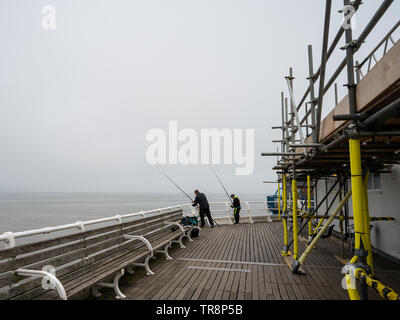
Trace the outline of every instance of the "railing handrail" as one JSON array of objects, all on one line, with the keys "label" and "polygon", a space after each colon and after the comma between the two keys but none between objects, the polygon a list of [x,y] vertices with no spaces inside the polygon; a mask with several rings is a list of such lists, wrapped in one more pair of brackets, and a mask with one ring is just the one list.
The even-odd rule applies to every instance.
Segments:
[{"label": "railing handrail", "polygon": [[[5,232],[2,234],[0,234],[0,241],[11,243],[11,247],[15,245],[15,239],[44,234],[47,234],[60,231],[72,229],[80,229],[81,231],[85,231],[85,227],[88,226],[112,221],[116,221],[121,224],[123,219],[131,218],[137,216],[145,216],[152,213],[159,211],[171,210],[176,209],[193,208],[190,202],[177,205],[171,206],[149,210],[119,215],[118,214],[113,216],[103,218],[95,219],[84,221],[79,221],[72,223],[51,227],[46,227],[42,228],[16,232]],[[257,204],[268,203],[274,201],[245,201],[242,203]],[[212,204],[225,204],[229,202],[222,202],[217,201],[208,203]],[[227,209],[220,210],[216,209],[212,211],[220,212],[218,211],[225,212],[229,210]],[[265,210],[265,208],[259,209],[251,209],[255,211],[260,210]]]},{"label": "railing handrail", "polygon": [[[379,50],[382,45],[390,40],[393,41],[393,39],[391,39],[391,36],[396,30],[400,25],[400,19],[376,46],[366,57],[363,61],[356,66],[359,69],[361,69],[364,64],[373,57],[375,53]],[[386,47],[382,55],[385,55],[387,51],[386,52]],[[385,44],[385,48],[387,45],[388,44]]]},{"label": "railing handrail", "polygon": [[176,209],[185,207],[191,204],[188,203],[172,206],[170,206],[156,209],[125,214],[121,215],[117,215],[109,217],[85,221],[78,221],[74,223],[67,224],[58,226],[41,228],[18,232],[6,232],[0,235],[0,241],[9,241],[11,235],[14,239],[19,238],[36,235],[42,234],[46,234],[59,231],[77,228],[83,230],[85,226],[93,225],[116,220],[120,223],[122,219],[129,218],[142,215],[143,216],[159,211]]}]

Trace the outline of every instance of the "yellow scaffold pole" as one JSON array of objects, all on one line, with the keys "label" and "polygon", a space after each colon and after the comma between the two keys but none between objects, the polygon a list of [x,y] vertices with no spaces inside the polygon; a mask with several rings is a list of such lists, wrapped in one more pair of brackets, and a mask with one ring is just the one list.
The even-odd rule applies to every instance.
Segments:
[{"label": "yellow scaffold pole", "polygon": [[282,175],[283,191],[283,217],[282,222],[283,220],[284,238],[284,244],[282,248],[282,256],[286,256],[290,255],[290,254],[288,250],[288,237],[287,218],[287,186],[286,175],[284,174]]},{"label": "yellow scaffold pole", "polygon": [[[353,207],[355,241],[354,256],[346,266],[367,267],[366,262],[368,254],[368,241],[366,229],[369,229],[369,214],[368,217],[368,227],[366,227],[366,221],[364,205],[365,205],[365,192],[362,174],[360,140],[358,139],[349,139],[350,166],[351,176],[351,183],[353,195],[352,199]],[[355,293],[356,288],[352,287],[348,287],[349,298],[353,300],[363,299],[367,299],[367,286],[364,280],[361,285],[361,295]]]},{"label": "yellow scaffold pole", "polygon": [[[308,175],[307,178],[307,204],[308,212],[311,213],[311,182],[310,175]],[[312,237],[312,217],[311,217],[308,222],[308,238]]]},{"label": "yellow scaffold pole", "polygon": [[353,276],[349,274],[345,274],[346,287],[347,289],[350,300],[360,300],[360,297],[355,285],[355,281],[354,276]]},{"label": "yellow scaffold pole", "polygon": [[295,178],[293,178],[292,183],[292,203],[293,217],[292,215],[293,221],[293,259],[297,259],[298,255],[298,228],[297,207],[297,182]]},{"label": "yellow scaffold pole", "polygon": [[362,175],[360,143],[359,139],[349,139],[350,162],[351,176],[351,183],[353,195],[352,197],[353,209],[354,222],[355,236],[355,254],[349,263],[356,263],[359,257],[364,251],[368,249],[368,244],[366,236],[365,228],[364,213],[364,192]]},{"label": "yellow scaffold pole", "polygon": [[286,175],[284,174],[282,175],[283,191],[283,211],[285,212],[287,209],[287,188]]},{"label": "yellow scaffold pole", "polygon": [[280,184],[278,180],[278,217],[280,222],[281,220],[281,204],[280,189]]},{"label": "yellow scaffold pole", "polygon": [[371,274],[374,275],[373,261],[372,248],[370,237],[370,224],[369,226],[370,220],[369,212],[368,195],[368,183],[369,173],[368,171],[364,178],[363,184],[364,198],[363,196],[364,222],[365,235],[366,243],[366,249],[368,253],[367,259],[367,263],[370,268]]}]

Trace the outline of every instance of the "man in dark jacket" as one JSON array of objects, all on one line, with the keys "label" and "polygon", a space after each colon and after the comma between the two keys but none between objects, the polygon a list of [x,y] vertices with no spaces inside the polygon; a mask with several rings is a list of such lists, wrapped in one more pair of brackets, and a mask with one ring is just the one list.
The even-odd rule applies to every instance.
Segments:
[{"label": "man in dark jacket", "polygon": [[241,206],[239,198],[233,194],[231,194],[231,198],[233,199],[232,206],[231,206],[234,210],[235,225],[239,223],[240,215]]},{"label": "man in dark jacket", "polygon": [[209,208],[209,204],[206,197],[203,192],[201,194],[197,188],[194,192],[196,197],[192,204],[193,206],[194,207],[198,205],[199,205],[199,212],[201,220],[201,227],[204,227],[205,224],[204,215],[207,215],[208,221],[212,228],[214,227],[213,218],[212,220],[211,213]]}]

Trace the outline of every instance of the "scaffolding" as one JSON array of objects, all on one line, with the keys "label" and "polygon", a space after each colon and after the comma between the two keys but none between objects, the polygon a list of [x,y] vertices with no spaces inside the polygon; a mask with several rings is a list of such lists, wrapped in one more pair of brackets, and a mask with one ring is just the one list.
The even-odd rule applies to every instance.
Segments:
[{"label": "scaffolding", "polygon": [[[399,299],[398,295],[378,281],[374,273],[372,248],[370,237],[370,221],[382,221],[393,220],[392,217],[370,217],[368,209],[368,181],[369,173],[390,172],[392,166],[400,163],[400,41],[395,41],[393,34],[400,27],[400,20],[394,26],[367,56],[359,62],[355,59],[358,51],[394,0],[384,0],[357,39],[353,39],[352,28],[341,26],[328,47],[332,0],[326,0],[320,67],[314,72],[312,45],[308,45],[308,87],[298,105],[295,100],[293,84],[294,80],[293,68],[289,68],[289,75],[284,78],[288,91],[288,96],[281,92],[281,106],[282,120],[280,126],[271,127],[281,131],[281,140],[272,141],[280,144],[280,152],[262,153],[262,156],[278,156],[274,169],[278,176],[277,182],[282,184],[282,208],[279,200],[279,215],[283,225],[284,236],[282,250],[282,256],[291,257],[291,267],[294,274],[304,273],[301,267],[319,239],[330,235],[333,228],[332,222],[336,219],[339,223],[343,254],[344,241],[348,236],[348,221],[353,218],[354,226],[354,256],[346,263],[348,290],[350,299],[367,299],[367,286],[373,287],[385,299]],[[344,46],[338,49],[344,53],[343,59],[330,78],[326,79],[326,65],[344,35],[345,41]],[[335,96],[335,108],[322,120],[322,112],[324,97],[333,85]],[[347,80],[347,95],[339,102],[336,80],[345,69]],[[307,208],[298,208],[296,200],[300,192],[297,182],[307,187]],[[350,10],[358,11],[362,2],[358,0],[352,2],[344,0],[344,10],[340,12],[346,16]],[[308,248],[301,255],[298,251],[298,242],[303,230],[307,231]],[[317,182],[324,182],[326,187],[325,194],[321,199],[317,199]],[[317,214],[323,202],[327,205],[323,215]],[[337,198],[340,203],[330,215],[329,213]],[[348,201],[351,197],[353,214],[349,213]],[[288,185],[292,186],[291,201],[288,197]],[[312,210],[310,193],[314,193],[314,205]],[[350,284],[352,279],[357,279],[358,287]],[[291,222],[292,240],[289,241],[289,226]],[[329,189],[327,179],[335,181]],[[350,178],[350,189],[347,183]]]}]

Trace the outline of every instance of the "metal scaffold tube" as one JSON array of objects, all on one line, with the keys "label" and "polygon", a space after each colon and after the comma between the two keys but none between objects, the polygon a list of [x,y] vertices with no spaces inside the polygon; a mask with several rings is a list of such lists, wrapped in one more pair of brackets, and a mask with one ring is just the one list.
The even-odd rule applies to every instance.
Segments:
[{"label": "metal scaffold tube", "polygon": [[298,272],[300,266],[303,265],[308,255],[312,250],[315,246],[318,241],[325,232],[336,216],[340,211],[347,201],[352,194],[352,191],[349,191],[344,198],[339,204],[338,206],[326,222],[322,228],[321,228],[316,236],[304,252],[298,260],[294,260],[293,263],[292,268],[292,272],[294,273]]},{"label": "metal scaffold tube", "polygon": [[[347,78],[348,83],[345,85],[348,87],[349,107],[349,114],[355,114],[357,109],[356,106],[356,90],[355,86],[354,67],[354,60],[353,55],[354,53],[352,33],[352,27],[345,29],[345,39],[346,43],[345,47],[346,51]],[[344,0],[344,7],[348,6],[350,2],[349,0]]]},{"label": "metal scaffold tube", "polygon": [[[329,195],[333,190],[337,184],[338,183],[336,180],[335,182],[331,187],[326,193],[324,197],[322,198],[318,204],[314,209],[311,215],[311,217],[308,217],[308,218],[304,224],[303,223],[299,230],[299,233],[302,232],[302,231],[307,224],[309,220],[313,217],[315,218],[315,214],[319,211],[318,210],[323,203],[328,197]],[[289,244],[288,246],[290,247],[293,242],[293,239]],[[315,190],[317,190],[316,187]],[[328,210],[328,207],[327,208]]]},{"label": "metal scaffold tube", "polygon": [[[345,6],[339,11],[343,18],[341,27],[331,40],[330,35],[332,8],[332,0],[325,0],[322,46],[319,57],[321,63],[318,68],[314,68],[312,45],[308,45],[307,90],[298,102],[293,87],[293,69],[289,67],[289,76],[285,76],[285,86],[288,90],[287,97],[282,91],[280,96],[282,119],[281,132],[280,151],[262,154],[262,156],[279,156],[275,169],[278,175],[278,211],[284,230],[282,256],[294,255],[292,259],[285,256],[285,260],[296,275],[304,272],[300,268],[320,239],[339,235],[340,251],[335,257],[342,261],[346,258],[345,243],[354,248],[353,255],[347,265],[360,269],[361,292],[349,288],[350,299],[364,299],[368,298],[367,285],[384,286],[374,281],[374,272],[370,225],[371,221],[393,221],[395,217],[370,217],[368,205],[368,184],[369,170],[375,174],[389,173],[394,165],[400,164],[400,155],[398,137],[400,132],[395,125],[400,111],[400,105],[398,91],[388,87],[376,88],[371,94],[377,100],[366,100],[363,96],[371,76],[359,69],[365,63],[375,61],[374,68],[384,74],[382,68],[386,63],[392,65],[398,52],[394,50],[397,44],[389,36],[400,22],[385,37],[368,57],[357,62],[356,54],[367,38],[393,2],[393,0],[382,0],[365,25],[356,35],[353,29],[352,17],[362,4],[361,0],[343,0],[338,4]],[[328,61],[341,40],[342,56],[335,65],[328,68]],[[324,110],[327,99],[326,94],[334,85],[334,111]],[[338,78],[341,74],[345,76],[344,86],[347,87],[347,96],[340,97]],[[385,44],[382,61],[378,61],[373,53]],[[299,240],[303,241],[302,236],[307,237],[307,248],[302,254]],[[351,196],[353,215],[349,213],[349,200]],[[390,83],[398,83],[397,78],[393,77]],[[317,192],[324,192],[317,201]],[[393,46],[387,50],[389,39]],[[321,182],[325,177],[325,191]],[[350,276],[346,273],[346,280],[350,281]],[[361,153],[361,141],[363,149]]]},{"label": "metal scaffold tube", "polygon": [[[328,214],[334,203],[336,199],[339,195],[341,191],[340,188],[335,194],[333,198],[331,200],[329,205],[327,201],[326,207],[326,211],[324,216],[322,216],[322,218],[318,223],[315,229],[312,233],[312,237],[313,236],[317,234],[317,232],[322,224],[324,219]],[[326,200],[328,201],[328,197]],[[316,217],[315,215],[314,217]]]},{"label": "metal scaffold tube", "polygon": [[[312,133],[313,143],[316,143],[318,139],[315,128],[315,108],[317,104],[315,97],[314,86],[315,81],[315,77],[313,73],[313,60],[312,45],[308,45],[308,51],[309,73],[309,87],[311,106],[310,110],[311,114]],[[307,115],[305,119],[308,119]],[[306,114],[308,113],[306,110]]]},{"label": "metal scaffold tube", "polygon": [[[344,28],[340,27],[329,48],[327,54],[327,62],[335,49],[342,36],[344,32]],[[304,94],[297,107],[298,111],[306,99],[308,94],[311,92],[311,87],[309,86]],[[357,11],[362,1],[361,0],[358,0],[354,1],[353,6],[355,9],[355,11]],[[320,75],[321,67],[319,67],[317,71],[313,74],[314,82],[318,79],[319,75]],[[305,117],[301,122],[302,124],[305,120]],[[311,110],[308,111],[311,112]]]},{"label": "metal scaffold tube", "polygon": [[278,213],[279,221],[281,221],[281,203],[280,188],[280,184],[278,180]]},{"label": "metal scaffold tube", "polygon": [[321,60],[320,78],[318,96],[318,102],[316,122],[316,129],[317,141],[313,141],[318,143],[319,139],[320,127],[322,111],[323,99],[324,94],[323,89],[324,91],[325,76],[327,57],[327,50],[329,34],[330,18],[331,12],[331,8],[332,0],[326,0],[325,16],[325,20],[323,35],[323,40]]},{"label": "metal scaffold tube", "polygon": [[[378,22],[389,7],[392,4],[393,0],[385,0],[381,5],[369,23],[365,28],[358,38],[358,39],[353,42],[353,50],[356,51],[359,49],[369,34]],[[326,85],[323,91],[324,95],[328,91],[331,86],[342,71],[346,65],[347,61],[347,57],[345,57],[340,64]]]},{"label": "metal scaffold tube", "polygon": [[285,118],[285,101],[284,94],[285,93],[281,92],[281,100],[282,126],[282,137],[281,150],[282,152],[286,152],[288,151],[286,147],[286,132],[285,125],[286,127]]},{"label": "metal scaffold tube", "polygon": [[[310,183],[311,185],[311,180],[310,175],[307,175],[307,210],[310,214],[311,212],[311,188]],[[308,222],[308,237],[309,239],[312,235],[312,218],[311,216]]]}]

